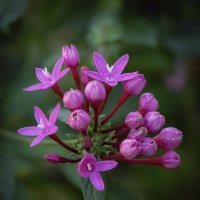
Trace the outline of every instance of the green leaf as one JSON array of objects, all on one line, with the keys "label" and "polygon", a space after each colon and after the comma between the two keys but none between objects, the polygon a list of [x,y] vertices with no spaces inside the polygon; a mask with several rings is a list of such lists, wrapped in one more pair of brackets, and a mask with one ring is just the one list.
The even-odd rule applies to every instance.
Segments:
[{"label": "green leaf", "polygon": [[104,200],[105,196],[105,190],[103,191],[99,191],[95,189],[91,183],[92,182],[88,179],[90,178],[82,178],[81,185],[84,198],[84,200]]}]

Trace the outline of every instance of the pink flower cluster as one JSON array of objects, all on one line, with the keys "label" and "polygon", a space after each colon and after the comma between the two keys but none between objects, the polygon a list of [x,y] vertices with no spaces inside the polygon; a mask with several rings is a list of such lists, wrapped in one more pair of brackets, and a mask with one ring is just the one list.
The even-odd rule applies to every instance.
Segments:
[{"label": "pink flower cluster", "polygon": [[[79,144],[71,146],[57,136],[58,129],[56,123],[60,110],[60,103],[57,104],[48,119],[39,107],[35,107],[35,118],[37,122],[37,126],[32,126],[19,129],[17,133],[27,136],[36,136],[30,146],[32,147],[38,144],[47,137],[53,140],[74,154],[74,158],[64,157],[57,154],[48,154],[43,158],[52,163],[74,163],[78,162],[78,174],[84,178],[89,177],[94,187],[98,190],[104,190],[104,184],[99,172],[110,170],[116,167],[119,161],[130,163],[141,164],[159,165],[169,169],[174,169],[180,165],[180,156],[173,150],[181,143],[182,137],[182,132],[174,127],[163,128],[165,121],[165,117],[158,112],[158,102],[152,93],[145,93],[140,96],[138,110],[128,113],[123,122],[112,127],[109,121],[127,99],[140,94],[147,83],[143,75],[136,72],[121,74],[128,63],[129,56],[127,54],[121,57],[110,67],[101,54],[94,52],[94,61],[97,71],[90,71],[87,67],[83,66],[79,72],[78,67],[80,63],[79,55],[75,46],[71,44],[71,47],[65,45],[62,49],[62,55],[55,65],[51,75],[46,68],[36,68],[35,72],[40,83],[31,86],[24,89],[26,91],[45,90],[51,88],[62,100],[63,106],[71,112],[66,122],[73,129],[79,132],[78,138]],[[118,102],[107,116],[101,114],[108,100],[112,90],[119,82],[122,82],[123,90]],[[64,93],[59,86],[58,81],[71,72],[77,87],[76,89],[70,89]],[[158,149],[164,150],[163,156],[154,157],[157,153]],[[159,132],[156,136],[152,134]],[[65,68],[61,70],[64,64]]]}]

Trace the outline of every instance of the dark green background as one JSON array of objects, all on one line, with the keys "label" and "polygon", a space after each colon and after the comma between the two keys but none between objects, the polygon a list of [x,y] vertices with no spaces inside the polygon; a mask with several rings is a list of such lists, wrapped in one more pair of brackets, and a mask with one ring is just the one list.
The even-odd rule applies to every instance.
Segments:
[{"label": "dark green background", "polygon": [[[79,183],[79,178],[76,172],[76,167],[68,165],[52,165],[43,160],[43,155],[48,152],[66,154],[63,149],[53,144],[41,144],[34,148],[29,148],[30,139],[17,135],[16,129],[34,124],[33,105],[40,106],[47,114],[60,99],[51,91],[27,93],[20,89],[37,82],[34,72],[34,68],[39,66],[51,68],[61,54],[61,47],[66,44],[75,44],[80,54],[81,64],[93,68],[92,51],[102,52],[111,65],[121,55],[129,52],[130,58],[126,72],[137,70],[145,74],[148,83],[144,91],[152,92],[159,100],[161,113],[166,116],[166,126],[174,126],[182,130],[184,136],[182,145],[176,151],[181,154],[182,161],[181,165],[176,171],[169,171],[160,167],[152,166],[133,165],[120,163],[118,168],[105,174],[106,191],[106,199],[124,200],[178,200],[198,199],[199,191],[199,176],[200,156],[199,112],[200,36],[200,21],[198,1],[194,0],[161,1],[157,0],[95,0],[91,1],[69,0],[1,0],[0,5],[0,83],[1,106],[0,119],[1,124],[0,133],[0,200],[7,200],[70,200],[82,198]],[[112,120],[114,124],[121,122],[128,111],[137,109],[137,98],[128,101],[118,112]],[[121,92],[121,86],[114,89],[106,109],[107,114],[117,100]],[[70,75],[61,81],[62,88],[66,90],[75,86]],[[65,138],[67,133],[72,132],[64,123],[59,122],[61,137]]]}]

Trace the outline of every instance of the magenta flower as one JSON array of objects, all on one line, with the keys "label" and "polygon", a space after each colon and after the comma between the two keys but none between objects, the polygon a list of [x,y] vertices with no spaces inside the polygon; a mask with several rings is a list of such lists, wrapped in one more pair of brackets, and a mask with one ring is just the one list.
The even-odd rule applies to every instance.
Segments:
[{"label": "magenta flower", "polygon": [[57,119],[60,109],[60,104],[58,103],[52,112],[50,116],[49,121],[46,117],[42,111],[39,107],[35,107],[34,113],[35,117],[36,120],[38,124],[37,126],[25,127],[18,130],[18,132],[20,135],[31,136],[37,136],[32,142],[30,145],[30,147],[32,147],[40,143],[44,138],[48,136],[56,133],[58,129],[56,125],[55,127],[55,123]]},{"label": "magenta flower", "polygon": [[104,185],[103,181],[99,172],[104,171],[110,170],[116,167],[118,163],[115,161],[97,161],[95,157],[91,154],[90,153],[86,153],[78,165],[78,172],[80,176],[85,177],[83,178],[89,177],[91,182],[96,189],[99,190],[104,190]]},{"label": "magenta flower", "polygon": [[54,86],[62,77],[68,73],[70,69],[69,68],[65,69],[64,70],[60,72],[64,59],[62,56],[55,64],[51,75],[47,70],[47,68],[35,68],[35,72],[37,77],[40,82],[40,83],[34,85],[23,89],[25,91],[45,90]]},{"label": "magenta flower", "polygon": [[92,78],[106,83],[110,86],[112,87],[116,86],[119,81],[123,81],[128,80],[134,77],[135,76],[135,72],[133,73],[129,73],[121,74],[128,62],[129,57],[128,54],[125,55],[121,57],[115,62],[113,66],[109,67],[108,63],[106,61],[100,53],[94,52],[94,62],[98,71],[99,72],[90,71],[85,70],[84,73]]}]

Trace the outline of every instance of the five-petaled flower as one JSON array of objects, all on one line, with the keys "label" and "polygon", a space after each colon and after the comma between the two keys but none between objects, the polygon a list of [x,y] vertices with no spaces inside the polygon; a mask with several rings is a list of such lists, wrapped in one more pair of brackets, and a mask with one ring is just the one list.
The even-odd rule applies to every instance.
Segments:
[{"label": "five-petaled flower", "polygon": [[69,68],[65,69],[64,70],[60,72],[62,65],[64,61],[64,59],[62,56],[55,64],[51,75],[47,70],[47,68],[35,68],[35,72],[38,79],[41,83],[39,83],[29,87],[22,89],[25,91],[45,90],[52,87],[64,76],[68,73],[70,69]]},{"label": "five-petaled flower", "polygon": [[30,145],[30,147],[32,147],[40,143],[44,138],[48,136],[56,133],[58,129],[56,125],[55,124],[56,121],[60,110],[60,104],[58,103],[52,112],[48,120],[42,111],[39,107],[35,107],[34,113],[35,117],[36,120],[38,124],[37,126],[25,127],[18,130],[18,133],[22,135],[29,136],[37,136],[32,142]]},{"label": "five-petaled flower", "polygon": [[84,73],[94,79],[104,82],[110,86],[112,87],[116,86],[119,81],[123,81],[128,80],[134,77],[136,73],[137,72],[121,74],[128,62],[129,57],[128,54],[124,55],[117,60],[110,68],[108,64],[101,54],[94,52],[94,62],[98,71],[98,72],[91,71],[89,70],[85,70]]},{"label": "five-petaled flower", "polygon": [[104,190],[104,185],[103,181],[99,172],[101,171],[105,171],[110,170],[116,167],[118,163],[115,161],[97,161],[95,157],[91,154],[89,153],[85,153],[85,154],[81,161],[79,162],[78,167],[78,171],[79,175],[85,178],[85,177],[89,177],[91,182],[96,189],[99,190]]}]

